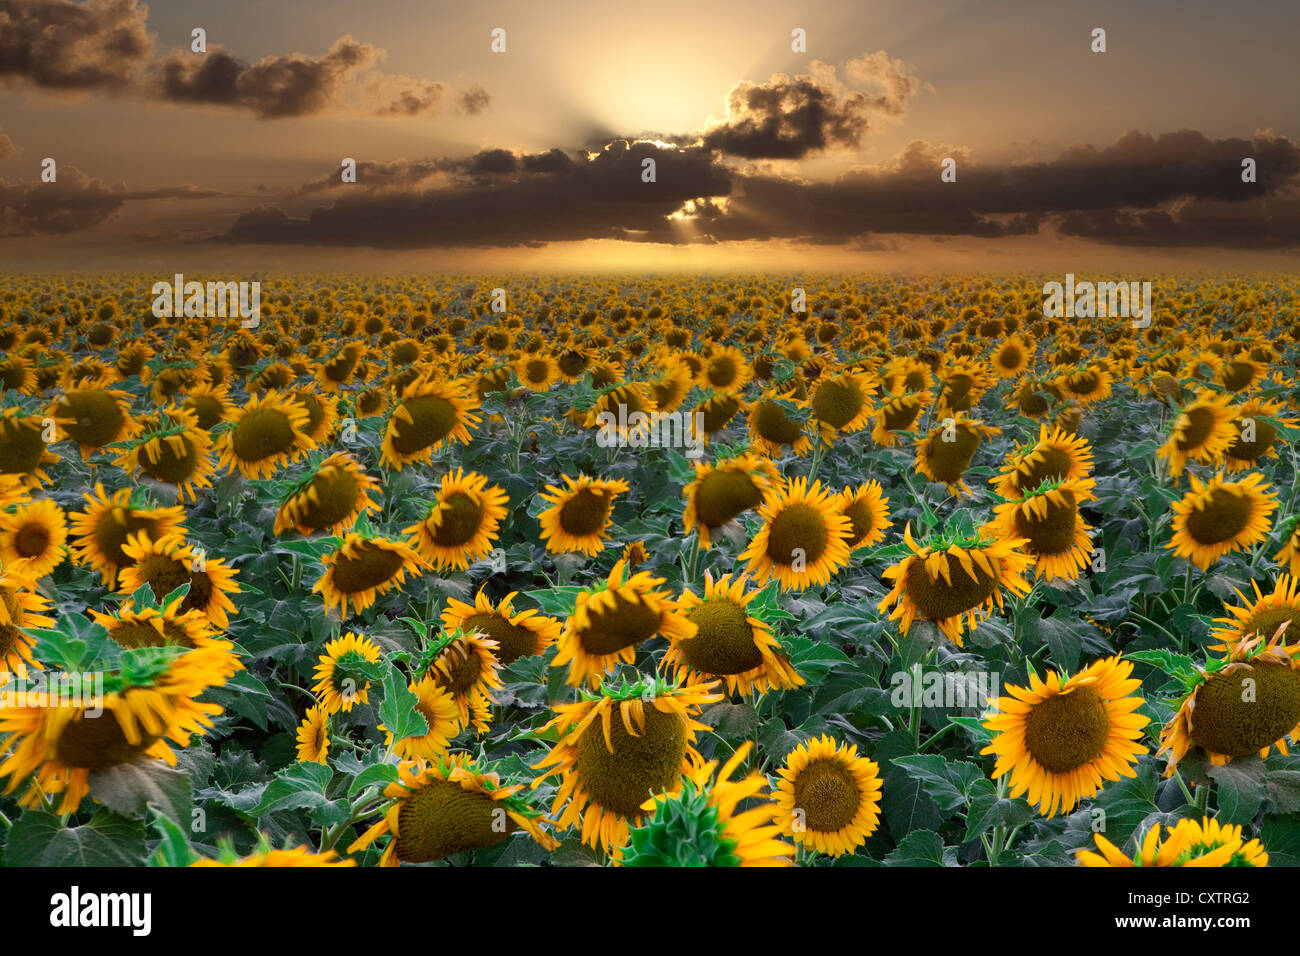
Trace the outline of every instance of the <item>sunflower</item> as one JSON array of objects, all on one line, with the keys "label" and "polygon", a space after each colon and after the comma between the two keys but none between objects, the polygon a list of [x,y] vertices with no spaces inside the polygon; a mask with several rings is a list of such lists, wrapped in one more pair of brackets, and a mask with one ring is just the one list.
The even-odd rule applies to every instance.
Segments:
[{"label": "sunflower", "polygon": [[496,641],[476,633],[453,632],[434,651],[434,655],[425,670],[425,676],[431,677],[439,687],[449,694],[456,708],[455,720],[457,733],[472,723],[480,734],[487,731],[491,721],[492,691],[503,687],[499,672],[502,665],[495,653],[497,648]]},{"label": "sunflower", "polygon": [[163,608],[148,607],[138,610],[129,602],[119,606],[109,615],[90,608],[91,618],[105,628],[116,643],[127,650],[144,647],[180,646],[190,648],[197,647],[200,639],[214,637],[212,625],[201,611],[183,609],[181,599],[177,598]]},{"label": "sunflower", "polygon": [[1224,450],[1224,465],[1227,472],[1243,471],[1256,466],[1264,459],[1277,457],[1276,442],[1279,436],[1278,426],[1296,428],[1300,420],[1285,416],[1286,406],[1280,401],[1252,398],[1237,407],[1235,417],[1232,423],[1236,432],[1235,440]]},{"label": "sunflower", "polygon": [[1007,685],[1008,696],[997,699],[997,713],[984,720],[984,726],[995,733],[992,742],[980,753],[997,755],[992,779],[1010,774],[1012,800],[1027,792],[1029,800],[1046,818],[1071,811],[1081,799],[1094,797],[1106,782],[1136,776],[1131,767],[1148,748],[1140,742],[1149,719],[1136,711],[1145,701],[1137,691],[1142,681],[1130,677],[1133,663],[1113,657],[1097,661],[1070,678],[1050,670],[1044,682],[1030,671],[1030,688]]},{"label": "sunflower", "polygon": [[748,424],[752,444],[759,451],[771,457],[781,456],[787,448],[793,455],[801,455],[810,450],[812,443],[803,422],[792,418],[781,403],[793,404],[796,409],[807,409],[807,401],[795,400],[793,391],[780,392],[776,390],[769,390],[749,409]]},{"label": "sunflower", "polygon": [[281,505],[276,516],[273,533],[279,535],[291,528],[306,536],[318,533],[337,534],[349,530],[363,512],[378,510],[378,506],[368,495],[381,489],[378,481],[366,473],[354,455],[337,451],[316,465]]},{"label": "sunflower", "polygon": [[1028,418],[1040,418],[1048,412],[1050,406],[1049,399],[1057,403],[1064,401],[1064,393],[1056,382],[1026,376],[1007,395],[1004,406]]},{"label": "sunflower", "polygon": [[648,383],[651,395],[660,411],[669,412],[676,410],[685,400],[693,384],[693,378],[689,370],[675,361],[667,365],[658,378],[652,380]]},{"label": "sunflower", "polygon": [[986,425],[980,420],[967,418],[963,412],[957,412],[955,416],[946,418],[924,438],[918,440],[915,448],[917,472],[934,482],[946,484],[954,495],[970,491],[962,478],[983,439],[1000,434],[1000,428]]},{"label": "sunflower", "polygon": [[626,545],[622,553],[622,559],[628,568],[632,569],[649,561],[650,555],[643,542],[639,541],[634,541]]},{"label": "sunflower", "polygon": [[1174,423],[1173,430],[1165,444],[1160,447],[1158,455],[1167,460],[1171,476],[1182,474],[1188,459],[1209,465],[1218,461],[1239,436],[1233,422],[1237,412],[1230,404],[1231,396],[1216,394],[1207,390],[1199,390],[1195,400],[1181,411]]},{"label": "sunflower", "polygon": [[455,567],[465,571],[471,563],[489,554],[499,534],[500,523],[509,513],[509,500],[504,490],[495,485],[489,485],[486,477],[475,472],[465,473],[459,468],[455,473],[444,473],[436,499],[425,519],[403,530],[403,534],[411,535],[410,543],[435,570]]},{"label": "sunflower", "polygon": [[297,732],[297,757],[299,761],[327,764],[330,741],[329,730],[329,713],[323,706],[317,705],[309,708]]},{"label": "sunflower", "polygon": [[1034,560],[1018,551],[1025,539],[990,540],[982,538],[939,541],[919,547],[911,536],[909,523],[905,528],[905,542],[914,553],[884,572],[884,577],[893,581],[893,588],[876,608],[881,612],[896,604],[889,620],[901,619],[900,630],[905,636],[916,618],[933,621],[958,647],[962,646],[963,621],[972,631],[988,611],[1003,604],[1003,590],[1026,595],[1031,588],[1021,575]]},{"label": "sunflower", "polygon": [[78,443],[83,460],[94,452],[109,445],[132,438],[138,432],[139,426],[130,413],[132,397],[128,392],[110,389],[101,381],[86,387],[69,390],[60,395],[50,407],[50,415],[63,421],[63,433]]},{"label": "sunflower", "polygon": [[401,862],[424,863],[497,844],[520,829],[549,851],[557,848],[558,842],[542,829],[543,816],[520,795],[525,784],[502,786],[500,773],[486,764],[471,761],[467,755],[455,754],[428,765],[422,760],[408,760],[398,764],[398,780],[384,789],[384,796],[392,801],[381,819],[348,847],[349,854],[366,848],[381,836],[391,836],[380,862],[383,867],[398,866]]},{"label": "sunflower", "polygon": [[950,361],[947,367],[937,374],[942,386],[938,398],[938,410],[941,417],[946,417],[972,409],[984,394],[998,380],[981,363],[970,358],[958,357]]},{"label": "sunflower", "polygon": [[31,774],[31,784],[18,802],[25,807],[47,806],[49,798],[63,794],[54,811],[63,814],[74,812],[89,791],[90,773],[127,763],[141,756],[159,758],[174,766],[177,758],[166,739],[187,747],[192,735],[203,735],[223,709],[220,705],[195,700],[209,688],[219,686],[243,667],[229,642],[203,638],[194,649],[178,649],[132,669],[129,683],[123,674],[114,671],[103,675],[103,693],[86,703],[65,703],[62,694],[28,693],[26,706],[0,707],[0,751],[9,754],[0,766],[0,777],[9,777],[5,792],[10,794]]},{"label": "sunflower", "polygon": [[325,444],[333,437],[338,419],[337,400],[329,396],[324,397],[317,395],[312,388],[304,388],[291,392],[292,399],[302,405],[308,411],[308,420],[302,431],[317,445]]},{"label": "sunflower", "polygon": [[20,479],[26,489],[35,489],[50,478],[40,466],[59,462],[59,456],[50,451],[46,438],[46,423],[51,420],[57,425],[66,426],[70,420],[62,418],[48,419],[38,415],[21,416],[19,408],[5,408],[0,420],[0,474],[12,475]]},{"label": "sunflower", "polygon": [[850,535],[847,544],[850,551],[875,544],[884,539],[886,529],[893,526],[889,520],[888,497],[883,496],[883,490],[878,481],[872,480],[855,488],[847,487],[839,495],[838,504],[840,512],[851,521]]},{"label": "sunflower", "polygon": [[494,654],[504,667],[523,657],[540,655],[558,640],[561,630],[560,622],[533,609],[515,612],[511,603],[517,592],[511,592],[494,607],[483,590],[479,590],[473,606],[450,597],[441,617],[447,631],[461,630],[467,633],[476,632],[497,643]]},{"label": "sunflower", "polygon": [[1203,749],[1216,766],[1254,754],[1265,756],[1274,746],[1285,755],[1288,751],[1287,740],[1300,741],[1300,644],[1285,643],[1289,624],[1284,621],[1272,634],[1256,633],[1229,645],[1221,658],[1211,659],[1208,667],[1200,672],[1159,736],[1161,745],[1156,757],[1169,753],[1165,776],[1172,776],[1178,763],[1193,746]]},{"label": "sunflower", "polygon": [[1232,646],[1254,636],[1272,636],[1284,623],[1283,642],[1300,645],[1300,582],[1294,576],[1284,573],[1276,580],[1272,593],[1263,593],[1257,582],[1252,581],[1254,600],[1249,599],[1238,589],[1233,589],[1243,606],[1224,605],[1228,616],[1214,619],[1217,624],[1224,625],[1212,632],[1211,637],[1220,643],[1206,646],[1211,651],[1226,651]]},{"label": "sunflower", "polygon": [[119,569],[134,562],[123,550],[132,534],[145,531],[151,539],[158,540],[174,534],[184,534],[185,509],[180,506],[147,509],[132,504],[132,489],[120,489],[108,498],[102,484],[97,483],[93,494],[87,491],[84,495],[88,510],[70,514],[74,558],[80,563],[89,565],[99,573],[105,585],[115,588]]},{"label": "sunflower", "polygon": [[993,371],[1001,378],[1008,379],[1019,375],[1027,368],[1034,357],[1034,346],[1019,336],[1010,336],[994,352],[992,356]]},{"label": "sunflower", "polygon": [[324,655],[320,655],[313,675],[315,682],[312,689],[325,713],[349,712],[355,704],[368,704],[368,693],[371,683],[369,675],[378,672],[372,666],[381,659],[382,652],[374,642],[354,632],[350,632],[326,644]]},{"label": "sunflower", "polygon": [[909,393],[888,398],[877,408],[872,437],[873,441],[885,447],[895,447],[899,440],[899,433],[909,430],[932,401],[932,394],[927,391]]},{"label": "sunflower", "polygon": [[856,746],[838,743],[828,735],[823,736],[806,741],[790,751],[778,774],[781,779],[775,793],[777,812],[775,820],[782,833],[793,838],[794,842],[835,857],[855,852],[878,827],[881,786],[878,764],[858,755]]},{"label": "sunflower", "polygon": [[229,613],[238,613],[229,595],[242,592],[234,579],[238,571],[226,565],[224,560],[211,557],[187,544],[181,534],[171,534],[155,540],[145,530],[131,534],[121,551],[132,563],[121,568],[118,583],[119,592],[128,596],[146,584],[150,586],[157,600],[161,601],[176,588],[188,583],[189,589],[182,604],[182,610],[199,610],[215,627],[224,629],[229,626]]},{"label": "sunflower", "polygon": [[721,346],[715,345],[705,358],[704,367],[700,376],[700,384],[705,387],[725,391],[742,389],[751,377],[752,371],[743,353],[733,346]]},{"label": "sunflower", "polygon": [[33,579],[44,577],[63,561],[66,555],[67,524],[63,510],[54,502],[47,498],[17,505],[14,511],[0,514],[0,566],[21,568],[22,572]]},{"label": "sunflower", "polygon": [[1237,481],[1227,481],[1222,474],[1214,475],[1208,484],[1191,475],[1191,490],[1179,501],[1173,503],[1172,540],[1165,546],[1174,549],[1175,556],[1187,558],[1203,571],[1230,552],[1249,549],[1266,537],[1270,528],[1270,516],[1277,507],[1275,492],[1269,491],[1261,474],[1252,473]]},{"label": "sunflower", "polygon": [[1144,837],[1135,841],[1139,849],[1136,858],[1129,858],[1101,834],[1093,835],[1099,853],[1083,848],[1076,851],[1078,864],[1085,867],[1262,867],[1268,865],[1268,855],[1257,838],[1246,842],[1240,825],[1222,824],[1216,819],[1205,817],[1200,821],[1181,819],[1173,827],[1167,827],[1162,841],[1160,824],[1154,824]]},{"label": "sunflower", "polygon": [[831,444],[838,435],[854,433],[861,430],[871,421],[872,411],[868,400],[876,386],[865,373],[847,371],[819,380],[810,400],[812,415],[819,422],[821,438],[824,444]]},{"label": "sunflower", "polygon": [[192,414],[199,428],[210,431],[217,425],[225,421],[232,420],[236,414],[236,407],[230,402],[229,386],[203,383],[187,391],[179,403],[180,408]]},{"label": "sunflower", "polygon": [[564,489],[549,484],[539,497],[553,505],[538,516],[542,539],[550,553],[582,552],[590,556],[598,554],[605,544],[605,533],[612,520],[613,501],[616,496],[629,490],[629,484],[623,480],[594,479],[581,473],[576,480],[566,475],[561,476],[569,488]]},{"label": "sunflower", "polygon": [[1294,519],[1288,519],[1292,524],[1290,532],[1286,534],[1284,546],[1272,557],[1273,561],[1286,568],[1292,577],[1300,577],[1300,521]]},{"label": "sunflower", "polygon": [[428,729],[424,734],[407,737],[394,741],[392,733],[380,722],[378,729],[386,732],[385,745],[401,759],[408,760],[419,759],[436,760],[446,754],[452,740],[460,731],[463,725],[456,699],[450,690],[440,685],[432,674],[410,684],[408,688],[418,699],[414,709],[425,719]]},{"label": "sunflower", "polygon": [[574,610],[565,623],[551,667],[569,665],[567,682],[574,687],[584,683],[593,688],[620,662],[633,663],[638,645],[659,633],[672,642],[693,636],[696,629],[680,612],[678,604],[667,593],[656,589],[666,581],[642,571],[628,576],[624,562],[618,561],[606,580],[578,593]]},{"label": "sunflower", "polygon": [[379,387],[370,387],[357,393],[355,399],[355,413],[360,418],[375,417],[386,413],[389,405],[389,393],[386,389]]},{"label": "sunflower", "polygon": [[190,868],[233,867],[245,868],[262,867],[285,867],[296,868],[319,867],[356,867],[356,861],[339,858],[335,850],[316,853],[306,846],[282,849],[273,849],[268,844],[241,859],[229,846],[220,848],[220,856],[216,859],[202,858],[190,864]]},{"label": "sunflower", "polygon": [[[781,831],[772,821],[778,809],[768,797],[768,781],[756,770],[737,782],[729,778],[752,751],[752,741],[745,741],[716,773],[718,760],[694,762],[679,793],[671,795],[659,792],[641,807],[649,816],[629,831],[629,841],[622,855],[622,864],[631,867],[673,866],[742,867],[791,866],[794,847],[780,839]],[[742,813],[735,812],[742,802],[749,807]]]},{"label": "sunflower", "polygon": [[694,464],[695,476],[682,492],[688,501],[683,516],[685,534],[697,529],[700,545],[705,548],[711,547],[711,533],[736,519],[740,514],[761,504],[766,492],[780,480],[780,473],[770,460],[762,456],[746,453],[714,463],[698,463]]},{"label": "sunflower", "polygon": [[315,447],[315,443],[306,432],[309,418],[307,410],[302,404],[275,390],[254,397],[233,415],[234,427],[222,433],[217,443],[220,465],[224,468],[234,468],[248,479],[269,478],[280,468],[297,461],[307,451]]},{"label": "sunflower", "polygon": [[801,686],[806,682],[796,671],[770,626],[758,617],[750,616],[746,608],[762,593],[757,590],[746,592],[746,579],[743,574],[732,584],[730,574],[715,583],[710,573],[706,572],[703,598],[687,589],[677,604],[684,617],[696,628],[694,636],[670,638],[670,646],[661,663],[661,667],[672,667],[674,679],[681,683],[696,684],[719,679],[725,680],[728,693],[746,696]]},{"label": "sunflower", "polygon": [[390,413],[382,442],[381,463],[398,471],[407,464],[431,461],[432,454],[446,442],[469,443],[471,427],[478,425],[480,418],[473,413],[479,404],[460,380],[416,379],[403,390],[401,400]]},{"label": "sunflower", "polygon": [[1018,499],[1024,495],[1036,491],[1044,481],[1069,481],[1086,478],[1093,465],[1091,449],[1087,441],[1080,436],[1067,434],[1059,428],[1048,429],[1048,425],[1040,424],[1039,436],[1034,444],[1020,446],[1008,456],[1001,469],[1001,474],[992,481],[998,495],[1007,499]]},{"label": "sunflower", "polygon": [[515,374],[523,386],[537,392],[547,391],[557,382],[560,376],[559,369],[554,359],[546,355],[537,354],[521,358],[514,365]]},{"label": "sunflower", "polygon": [[749,562],[747,571],[761,585],[774,578],[779,581],[783,590],[802,590],[813,584],[823,585],[849,561],[850,553],[848,543],[852,534],[852,521],[838,510],[838,498],[815,481],[809,489],[806,478],[797,478],[771,490],[757,512],[764,522],[747,548],[736,560]]},{"label": "sunflower", "polygon": [[657,793],[677,794],[684,778],[702,760],[694,747],[697,731],[711,729],[695,719],[701,706],[722,700],[708,685],[676,686],[642,677],[635,684],[602,685],[597,694],[582,693],[579,702],[553,705],[556,715],[542,730],[557,732],[559,739],[535,768],[548,768],[531,784],[535,789],[547,777],[558,773],[562,777],[552,809],[558,827],[565,830],[581,822],[581,842],[619,856],[629,837],[629,828],[642,823],[646,799]]},{"label": "sunflower", "polygon": [[1056,382],[1068,398],[1084,406],[1104,400],[1111,394],[1113,377],[1110,371],[1101,363],[1095,362],[1080,370],[1060,377]]},{"label": "sunflower", "polygon": [[326,570],[313,587],[313,593],[322,593],[327,612],[337,607],[343,617],[347,616],[350,603],[353,613],[359,613],[374,604],[376,598],[395,588],[399,590],[408,573],[417,574],[424,572],[425,564],[420,555],[404,542],[396,542],[380,536],[369,537],[348,531],[339,547],[321,558]]},{"label": "sunflower", "polygon": [[172,407],[164,413],[164,417],[175,423],[151,429],[114,460],[114,464],[131,473],[145,475],[158,482],[176,486],[178,501],[197,500],[196,488],[210,487],[214,467],[209,454],[213,442],[206,431],[199,427],[195,415]]},{"label": "sunflower", "polygon": [[21,569],[6,566],[0,569],[0,664],[5,672],[11,673],[22,679],[27,677],[29,664],[36,669],[42,669],[33,656],[34,641],[24,630],[34,627],[53,627],[54,621],[43,613],[50,610],[49,601],[35,589],[35,583]]},{"label": "sunflower", "polygon": [[1095,481],[1091,479],[1045,481],[1035,490],[1018,499],[996,505],[994,519],[983,529],[988,535],[1009,539],[1025,539],[1024,551],[1036,559],[1035,574],[1050,581],[1058,578],[1076,580],[1080,571],[1091,560],[1092,528],[1079,516],[1078,505],[1094,498]]}]

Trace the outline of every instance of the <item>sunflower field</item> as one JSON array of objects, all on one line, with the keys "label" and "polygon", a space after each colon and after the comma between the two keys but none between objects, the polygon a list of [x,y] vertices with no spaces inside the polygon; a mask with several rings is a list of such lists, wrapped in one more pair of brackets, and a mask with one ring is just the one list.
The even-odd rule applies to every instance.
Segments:
[{"label": "sunflower field", "polygon": [[5,866],[1258,866],[1300,863],[1300,633],[1300,531],[1296,526],[1300,285],[1293,276],[1168,277],[1155,283],[1155,320],[1050,318],[1038,277],[263,276],[260,318],[160,318],[150,311],[152,275],[10,275],[0,293],[0,842]]}]

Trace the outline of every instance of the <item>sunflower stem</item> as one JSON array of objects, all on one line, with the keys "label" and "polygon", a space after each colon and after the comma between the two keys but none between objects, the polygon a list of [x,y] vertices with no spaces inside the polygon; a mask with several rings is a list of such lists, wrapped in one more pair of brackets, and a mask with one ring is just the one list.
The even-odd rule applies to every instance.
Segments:
[{"label": "sunflower stem", "polygon": [[303,572],[301,559],[299,555],[293,553],[292,558],[292,578],[291,589],[296,592],[300,588]]},{"label": "sunflower stem", "polygon": [[1195,805],[1197,802],[1197,798],[1193,796],[1184,779],[1180,770],[1175,769],[1174,777],[1188,804]]}]

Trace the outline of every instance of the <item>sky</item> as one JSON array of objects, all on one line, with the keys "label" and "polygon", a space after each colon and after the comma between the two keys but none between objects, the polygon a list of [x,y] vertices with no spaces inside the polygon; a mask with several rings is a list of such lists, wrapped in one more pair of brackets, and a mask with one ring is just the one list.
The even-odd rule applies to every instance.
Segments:
[{"label": "sky", "polygon": [[[1149,0],[1066,4],[988,0],[664,2],[638,3],[229,0],[0,0],[0,268],[169,270],[719,270],[884,269],[897,271],[1292,270],[1300,263],[1300,91],[1291,71],[1300,4]],[[343,159],[356,160],[356,182],[342,182]],[[1242,161],[1254,160],[1254,182],[1243,182]],[[194,29],[205,30],[205,50],[192,49]]]}]

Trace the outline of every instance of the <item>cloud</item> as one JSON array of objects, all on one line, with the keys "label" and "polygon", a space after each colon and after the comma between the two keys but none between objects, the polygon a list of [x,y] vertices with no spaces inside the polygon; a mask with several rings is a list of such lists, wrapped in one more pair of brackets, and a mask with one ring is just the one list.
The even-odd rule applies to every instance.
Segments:
[{"label": "cloud", "polygon": [[61,166],[55,183],[19,181],[11,184],[0,178],[0,236],[7,237],[43,234],[66,234],[94,226],[108,219],[121,208],[125,200],[125,190],[120,187],[111,187],[97,179],[93,179],[71,166]]},{"label": "cloud", "polygon": [[367,91],[375,114],[383,115],[417,116],[423,114],[434,114],[439,111],[445,90],[444,84],[402,75],[382,75],[372,81]]},{"label": "cloud", "polygon": [[0,82],[32,84],[43,89],[67,91],[120,90],[129,87],[152,57],[154,38],[146,29],[147,8],[137,4],[136,0],[90,0],[82,5],[65,0],[0,0]]},{"label": "cloud", "polygon": [[160,66],[158,93],[162,99],[177,102],[233,106],[249,109],[263,119],[302,116],[318,113],[335,104],[338,92],[350,74],[374,63],[378,55],[376,48],[346,35],[337,40],[324,56],[314,57],[298,53],[265,57],[251,65],[216,48],[201,57],[173,50]]},{"label": "cloud", "polygon": [[0,162],[15,154],[16,148],[11,138],[6,134],[0,133]]},{"label": "cloud", "polygon": [[815,59],[808,75],[775,74],[765,83],[740,82],[728,93],[726,119],[709,123],[699,136],[706,147],[733,156],[749,159],[797,159],[829,149],[856,150],[875,117],[900,118],[921,86],[920,81],[908,73],[906,65],[881,51],[847,62],[844,74],[852,86],[870,88],[870,94],[845,84],[836,75],[835,68]]},{"label": "cloud", "polygon": [[469,115],[476,115],[486,110],[490,104],[492,98],[481,86],[474,84],[462,93],[459,99],[459,110],[463,113]]}]

